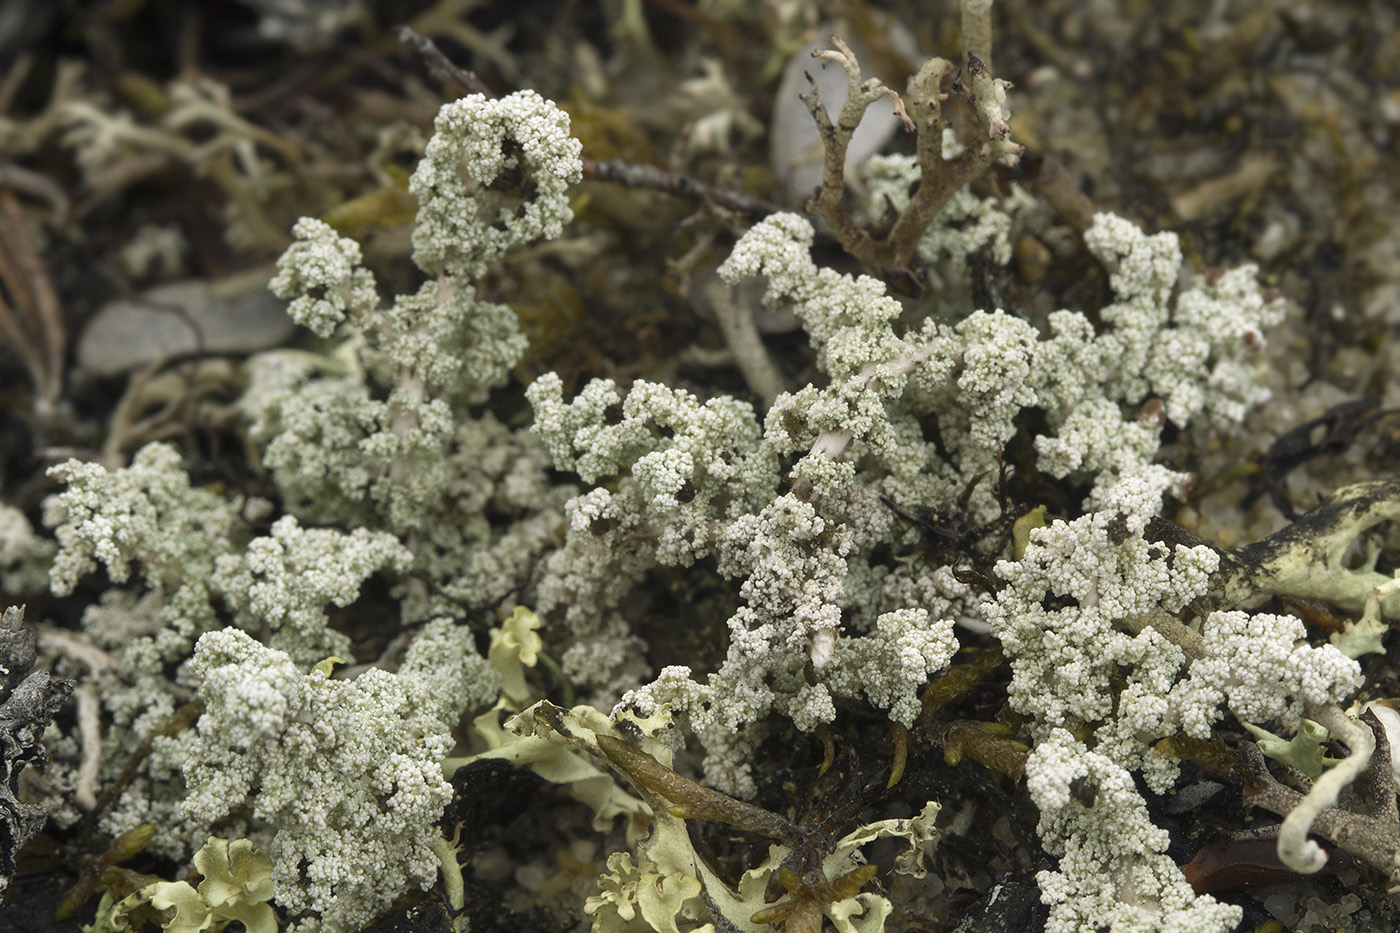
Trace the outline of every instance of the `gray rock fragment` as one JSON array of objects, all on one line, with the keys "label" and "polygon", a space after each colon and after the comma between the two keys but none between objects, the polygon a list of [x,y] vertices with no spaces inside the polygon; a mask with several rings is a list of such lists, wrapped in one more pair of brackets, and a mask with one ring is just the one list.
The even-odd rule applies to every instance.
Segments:
[{"label": "gray rock fragment", "polygon": [[120,374],[162,359],[200,354],[245,354],[279,345],[288,339],[295,326],[285,311],[285,303],[270,293],[263,283],[234,297],[224,297],[223,291],[202,280],[185,280],[159,285],[131,298],[112,301],[99,310],[81,334],[77,349],[78,362],[87,372],[100,376]]}]

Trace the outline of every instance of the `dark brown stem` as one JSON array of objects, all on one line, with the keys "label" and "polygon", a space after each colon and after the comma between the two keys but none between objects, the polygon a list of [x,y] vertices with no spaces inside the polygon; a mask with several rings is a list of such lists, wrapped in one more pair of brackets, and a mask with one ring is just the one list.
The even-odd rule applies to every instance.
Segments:
[{"label": "dark brown stem", "polygon": [[447,86],[459,96],[479,94],[494,100],[498,95],[487,86],[474,72],[463,69],[453,63],[436,45],[432,40],[419,34],[407,25],[396,27],[394,34],[399,41],[413,49],[433,77]]},{"label": "dark brown stem", "polygon": [[596,161],[585,158],[583,162],[583,179],[616,183],[628,187],[649,189],[697,202],[708,202],[729,211],[754,219],[758,219],[783,210],[780,206],[768,201],[731,190],[719,188],[689,177],[665,171],[654,166],[617,160]]},{"label": "dark brown stem", "polygon": [[1044,153],[1027,154],[1021,161],[1020,172],[1015,176],[1030,183],[1041,197],[1049,203],[1059,216],[1081,234],[1092,225],[1096,209],[1092,201],[1080,190],[1063,166],[1054,156]]}]

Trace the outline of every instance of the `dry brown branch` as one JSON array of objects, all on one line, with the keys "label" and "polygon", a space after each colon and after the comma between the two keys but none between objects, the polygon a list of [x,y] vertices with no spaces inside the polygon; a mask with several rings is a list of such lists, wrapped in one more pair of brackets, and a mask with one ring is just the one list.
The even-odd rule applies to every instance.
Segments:
[{"label": "dry brown branch", "polygon": [[53,413],[62,393],[64,352],[66,337],[56,294],[34,246],[17,200],[9,190],[0,190],[0,334],[16,353],[29,371],[35,394],[34,409],[38,415],[47,416]]},{"label": "dry brown branch", "polygon": [[654,166],[617,160],[597,161],[585,158],[583,162],[583,175],[584,179],[617,183],[627,187],[634,187],[657,191],[696,202],[708,202],[724,209],[756,220],[782,210],[777,204],[728,189],[723,189],[683,175],[665,171]]},{"label": "dry brown branch", "polygon": [[1092,201],[1075,183],[1058,159],[1048,153],[1033,153],[1025,156],[1021,161],[1017,178],[1031,184],[1039,195],[1052,207],[1061,218],[1081,234],[1092,225],[1096,209]]},{"label": "dry brown branch", "polygon": [[399,26],[394,32],[395,37],[414,51],[427,68],[430,74],[460,96],[481,94],[489,99],[498,97],[474,72],[462,69],[450,60],[431,39],[421,35],[409,26]]}]

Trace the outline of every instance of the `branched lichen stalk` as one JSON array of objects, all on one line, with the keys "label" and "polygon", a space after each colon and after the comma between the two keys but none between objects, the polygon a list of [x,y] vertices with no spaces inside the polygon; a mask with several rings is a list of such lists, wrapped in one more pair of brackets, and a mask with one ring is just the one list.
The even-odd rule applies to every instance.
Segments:
[{"label": "branched lichen stalk", "polygon": [[932,59],[909,81],[908,92],[920,117],[916,122],[921,176],[908,205],[892,227],[882,254],[889,267],[906,269],[917,251],[919,239],[955,192],[985,172],[993,162],[1020,154],[1021,147],[1009,141],[1009,127],[1001,116],[999,100],[1002,96],[987,64],[970,50],[966,59],[970,89],[956,82],[953,89],[960,92],[985,134],[982,140],[971,138],[963,152],[951,159],[944,159],[942,152],[943,131],[947,124],[942,112],[941,83],[953,66],[944,59]]},{"label": "branched lichen stalk", "polygon": [[[824,150],[822,186],[806,207],[826,221],[849,254],[856,258],[869,273],[898,284],[903,291],[918,292],[920,277],[912,267],[922,235],[955,193],[998,161],[1013,162],[1023,150],[1009,139],[1010,129],[1001,111],[1005,84],[994,79],[986,62],[969,46],[965,78],[958,76],[951,87],[965,102],[970,122],[960,154],[944,159],[944,132],[948,125],[941,106],[946,96],[941,87],[955,67],[945,59],[929,59],[909,81],[908,90],[913,118],[902,99],[874,79],[862,82],[859,65],[849,48],[837,38],[832,38],[837,51],[816,51],[813,56],[843,65],[849,77],[847,98],[834,124],[814,87],[802,96],[816,122]],[[916,132],[920,177],[910,198],[885,237],[878,240],[844,210],[846,151],[867,107],[883,96],[896,101],[896,112],[907,128]]]},{"label": "branched lichen stalk", "polygon": [[1317,780],[1310,791],[1286,816],[1279,832],[1278,853],[1280,860],[1294,870],[1305,874],[1317,872],[1327,863],[1328,855],[1317,843],[1307,838],[1319,814],[1335,805],[1342,790],[1353,783],[1366,769],[1376,748],[1376,739],[1371,729],[1356,722],[1333,705],[1309,712],[1309,718],[1325,726],[1349,748],[1350,754]]},{"label": "branched lichen stalk", "polygon": [[[1400,816],[1397,809],[1389,740],[1372,712],[1363,713],[1359,725],[1335,707],[1325,718],[1325,724],[1346,741],[1359,739],[1351,754],[1310,787],[1302,773],[1284,766],[1285,772],[1292,771],[1307,794],[1282,783],[1271,774],[1259,746],[1245,742],[1242,751],[1256,783],[1245,792],[1248,804],[1286,817],[1278,839],[1279,858],[1297,871],[1315,871],[1326,862],[1326,854],[1306,838],[1309,832],[1329,839],[1357,858],[1389,876],[1392,891],[1397,881],[1395,858],[1400,848]],[[1337,792],[1349,775],[1353,782],[1353,809],[1336,806]],[[1341,731],[1347,724],[1371,738],[1358,737],[1349,730]],[[1373,745],[1369,762],[1363,762],[1361,753]],[[1341,778],[1333,777],[1346,766]],[[1318,788],[1326,780],[1330,786]]]},{"label": "branched lichen stalk", "polygon": [[992,44],[991,11],[993,0],[963,0],[961,7],[961,25],[963,44],[966,51],[976,54],[991,70],[992,64]]},{"label": "branched lichen stalk", "polygon": [[[1390,582],[1392,576],[1374,569],[1375,555],[1364,565],[1352,568],[1345,561],[1354,542],[1377,526],[1400,519],[1400,482],[1389,480],[1355,484],[1335,491],[1328,500],[1272,536],[1226,555],[1219,575],[1211,581],[1212,597],[1235,604],[1261,593],[1324,600],[1352,612],[1362,612],[1373,589]],[[1400,617],[1400,594],[1392,593],[1378,601],[1380,613],[1391,620]]]},{"label": "branched lichen stalk", "polygon": [[848,95],[834,124],[821,100],[815,83],[801,98],[810,110],[822,139],[824,155],[822,184],[816,195],[807,205],[807,209],[823,218],[835,231],[844,248],[872,272],[881,268],[875,240],[843,208],[845,186],[844,173],[848,146],[869,105],[882,97],[890,99],[908,129],[914,128],[898,95],[875,79],[862,82],[859,64],[848,46],[838,37],[832,37],[836,51],[816,50],[812,57],[840,64],[848,74]]}]

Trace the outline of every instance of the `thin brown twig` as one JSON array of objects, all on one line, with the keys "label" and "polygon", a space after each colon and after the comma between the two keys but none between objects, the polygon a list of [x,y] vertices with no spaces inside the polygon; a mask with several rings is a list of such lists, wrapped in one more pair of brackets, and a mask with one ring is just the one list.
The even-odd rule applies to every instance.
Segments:
[{"label": "thin brown twig", "polygon": [[442,82],[460,95],[481,94],[490,100],[499,96],[487,86],[474,72],[460,68],[441,51],[432,40],[418,33],[407,25],[397,27],[394,32],[395,37],[415,52],[434,78]]},{"label": "thin brown twig", "polygon": [[1047,201],[1060,217],[1081,234],[1092,225],[1096,209],[1092,201],[1075,183],[1058,159],[1051,154],[1038,152],[1022,156],[1021,163],[1012,170],[1012,177],[1028,182]]},{"label": "thin brown twig", "polygon": [[29,371],[35,388],[35,412],[50,413],[56,407],[62,392],[63,360],[66,337],[56,294],[27,230],[17,199],[7,190],[0,189],[0,299],[0,336],[10,343]]},{"label": "thin brown twig", "polygon": [[645,188],[697,202],[708,202],[732,212],[756,219],[784,210],[778,204],[735,191],[714,186],[687,176],[665,171],[654,166],[617,160],[598,161],[583,159],[583,179],[617,183],[626,187]]},{"label": "thin brown twig", "polygon": [[[583,158],[583,179],[614,183],[628,187],[652,190],[699,203],[710,203],[737,214],[757,219],[782,210],[777,204],[739,192],[714,186],[690,177],[666,171],[651,165],[615,160],[599,161]],[[492,99],[498,96],[474,73],[458,67],[432,41],[406,26],[400,26],[395,32],[396,37],[418,55],[433,77],[445,84],[450,91],[459,95],[480,94]]]}]

